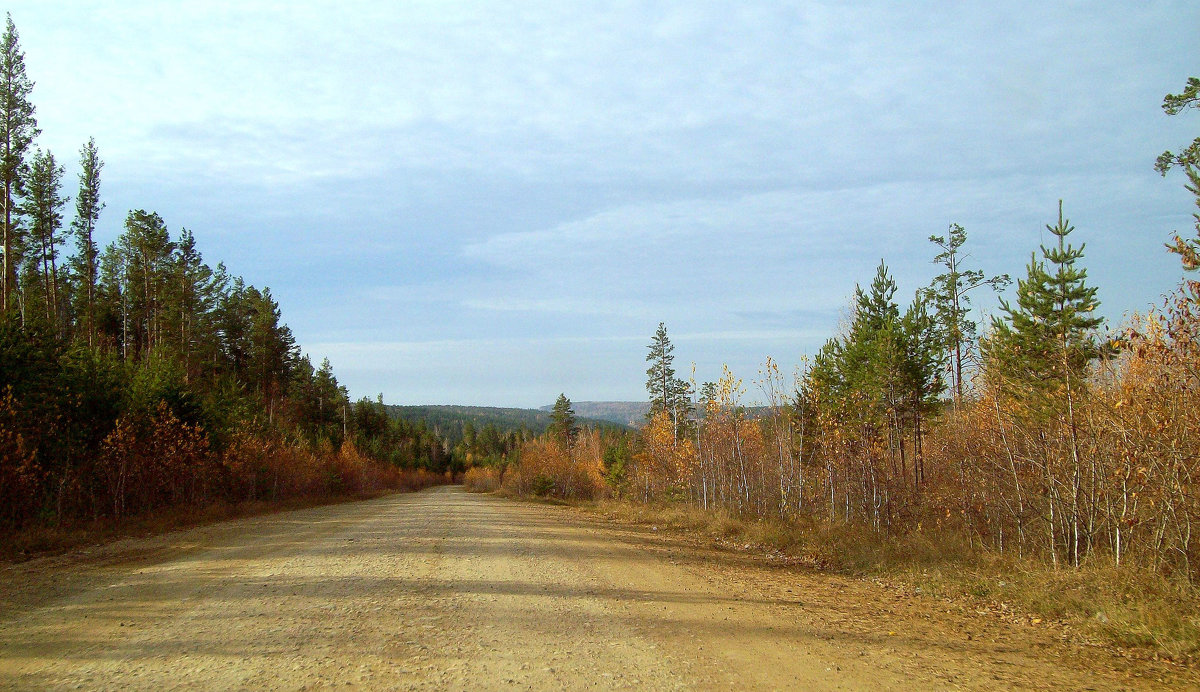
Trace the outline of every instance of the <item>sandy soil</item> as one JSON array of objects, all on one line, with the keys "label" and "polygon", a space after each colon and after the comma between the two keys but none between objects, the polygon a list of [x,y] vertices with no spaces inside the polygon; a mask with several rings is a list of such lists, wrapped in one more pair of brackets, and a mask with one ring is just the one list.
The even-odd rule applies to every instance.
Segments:
[{"label": "sandy soil", "polygon": [[609,524],[566,508],[524,503],[442,489],[235,521],[151,538],[123,541],[77,553],[0,567],[0,688],[73,689],[227,689],[352,687],[371,689],[892,689],[1200,689],[1194,671],[1117,658],[1102,649],[1075,645],[1060,627],[904,592],[900,587],[774,566],[752,555],[719,550],[640,528]]}]

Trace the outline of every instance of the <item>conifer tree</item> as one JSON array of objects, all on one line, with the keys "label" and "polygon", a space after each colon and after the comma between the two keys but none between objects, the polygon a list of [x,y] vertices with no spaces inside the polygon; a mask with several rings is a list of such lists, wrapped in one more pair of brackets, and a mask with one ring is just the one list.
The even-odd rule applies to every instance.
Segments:
[{"label": "conifer tree", "polygon": [[952,391],[955,403],[960,404],[963,398],[964,380],[964,366],[976,337],[977,324],[969,317],[971,291],[982,286],[989,286],[998,292],[1011,283],[1007,273],[988,278],[980,269],[963,269],[962,264],[967,257],[960,251],[966,241],[966,232],[958,223],[951,223],[946,236],[931,235],[929,240],[942,251],[934,257],[934,262],[945,267],[946,271],[934,278],[924,293],[932,305],[938,321],[937,341],[949,356],[949,364],[952,376]]},{"label": "conifer tree", "polygon": [[1080,565],[1082,539],[1087,530],[1082,526],[1084,453],[1080,449],[1077,412],[1087,390],[1085,376],[1089,363],[1100,354],[1094,334],[1103,319],[1092,315],[1098,306],[1095,287],[1086,286],[1086,271],[1075,264],[1083,257],[1084,245],[1074,248],[1065,241],[1074,228],[1063,216],[1061,199],[1057,225],[1045,227],[1058,240],[1053,247],[1041,247],[1042,261],[1031,256],[1026,279],[1018,282],[1017,306],[1001,301],[1008,320],[995,319],[993,334],[984,345],[990,366],[998,370],[1002,390],[1015,400],[1026,402],[1025,409],[1036,422],[1056,421],[1062,435],[1061,458],[1047,446],[1041,466],[1046,482],[1042,493],[1047,497],[1049,553],[1057,564],[1058,537],[1055,528],[1054,477],[1060,477],[1059,465],[1066,461],[1069,480],[1064,479],[1067,492],[1063,538],[1074,566]]},{"label": "conifer tree", "polygon": [[61,242],[62,210],[68,200],[61,194],[62,180],[65,170],[56,161],[51,152],[38,150],[34,155],[25,186],[26,195],[21,206],[21,211],[28,220],[25,260],[28,266],[26,274],[39,280],[46,318],[57,327],[60,306],[59,297],[59,273],[57,263],[58,247]]},{"label": "conifer tree", "polygon": [[672,364],[674,347],[669,340],[664,323],[660,323],[649,347],[646,361],[652,364],[647,370],[647,390],[650,395],[650,409],[647,415],[647,420],[651,420],[660,412],[666,411],[672,420],[674,442],[678,443],[681,429],[687,426],[693,408],[689,397],[690,387],[687,382],[677,377]]},{"label": "conifer tree", "polygon": [[945,383],[942,377],[944,358],[944,352],[938,340],[938,321],[929,311],[926,296],[919,292],[900,322],[901,343],[904,351],[903,364],[903,390],[906,398],[903,408],[912,425],[915,454],[913,464],[914,486],[920,486],[924,480],[924,423],[936,409],[940,395],[945,388]]},{"label": "conifer tree", "polygon": [[164,301],[171,255],[174,247],[164,220],[156,213],[139,210],[130,211],[125,221],[125,231],[119,239],[120,250],[126,255],[126,263],[132,335],[136,340],[136,353],[149,353],[161,340],[164,323]]},{"label": "conifer tree", "polygon": [[76,215],[71,227],[75,235],[76,253],[72,261],[73,273],[78,284],[74,309],[81,320],[88,346],[96,347],[97,296],[98,264],[99,250],[94,238],[95,228],[104,205],[99,199],[100,171],[104,165],[98,154],[94,138],[90,138],[80,151],[79,190],[76,197]]},{"label": "conifer tree", "polygon": [[269,288],[264,288],[261,292],[251,286],[247,291],[250,299],[250,362],[249,375],[251,383],[258,387],[267,405],[269,414],[273,415],[274,406],[297,358],[295,339],[289,327],[282,322],[282,313]]},{"label": "conifer tree", "polygon": [[97,328],[97,345],[104,347],[112,345],[122,357],[127,356],[130,343],[128,311],[129,306],[128,273],[127,259],[115,242],[107,244],[99,257],[96,312]]},{"label": "conifer tree", "polygon": [[35,108],[29,98],[34,83],[26,76],[23,52],[20,47],[18,33],[9,13],[6,22],[6,30],[0,41],[0,188],[0,203],[3,213],[0,223],[3,231],[3,267],[0,309],[7,311],[10,307],[10,298],[16,286],[16,263],[15,246],[20,240],[18,233],[16,199],[22,195],[26,169],[25,156],[30,145],[39,132],[34,114]]},{"label": "conifer tree", "polygon": [[[1163,98],[1162,108],[1167,115],[1174,116],[1189,108],[1200,109],[1200,78],[1189,77],[1183,91],[1178,94],[1168,94]],[[1193,168],[1200,167],[1200,136],[1188,145],[1177,154],[1170,151],[1164,151],[1156,161],[1155,167],[1163,176],[1172,167],[1176,165]]]},{"label": "conifer tree", "polygon": [[[845,337],[830,339],[816,355],[797,398],[797,409],[804,418],[818,413],[847,426],[847,432],[867,448],[887,448],[898,473],[911,478],[915,488],[922,484],[924,476],[922,442],[924,422],[935,408],[945,385],[940,375],[944,360],[936,334],[936,321],[930,313],[925,293],[920,292],[902,317],[894,298],[898,286],[882,261],[871,284],[865,289],[856,287],[854,318]],[[909,477],[907,442],[910,438],[913,442],[912,471]]]},{"label": "conifer tree", "polygon": [[[1183,167],[1188,181],[1184,187],[1194,196],[1196,206],[1200,209],[1200,136],[1178,154],[1166,150],[1158,157],[1155,167],[1164,177],[1170,168],[1177,165]],[[1186,271],[1194,271],[1200,267],[1200,213],[1193,214],[1196,239],[1185,239],[1176,234],[1167,246],[1170,251],[1180,256],[1182,263]],[[1200,78],[1190,77],[1181,94],[1168,94],[1164,97],[1162,108],[1167,115],[1174,116],[1188,109],[1200,109]]]},{"label": "conifer tree", "polygon": [[571,401],[561,392],[555,403],[550,416],[551,421],[548,432],[569,447],[574,443],[579,431]]},{"label": "conifer tree", "polygon": [[1005,299],[1001,304],[1007,319],[994,318],[993,334],[988,341],[989,357],[994,357],[1006,377],[1031,386],[1039,393],[1052,396],[1064,387],[1080,389],[1088,363],[1100,354],[1093,333],[1103,320],[1093,314],[1099,304],[1096,296],[1097,288],[1086,285],[1086,270],[1075,265],[1083,257],[1084,245],[1076,249],[1065,241],[1074,228],[1062,215],[1062,204],[1060,200],[1058,223],[1045,228],[1058,240],[1053,247],[1041,247],[1042,260],[1031,255],[1026,279],[1019,281],[1015,307]]},{"label": "conifer tree", "polygon": [[865,396],[859,398],[860,421],[874,425],[883,424],[885,417],[898,413],[902,397],[901,365],[903,354],[898,332],[900,315],[898,306],[893,299],[898,287],[882,260],[870,285],[865,292],[861,286],[856,287],[854,319],[844,344],[842,368],[850,386]]},{"label": "conifer tree", "polygon": [[167,291],[169,319],[173,339],[178,339],[178,350],[183,362],[185,375],[190,376],[202,338],[211,319],[219,291],[219,284],[216,275],[203,261],[191,230],[182,229],[172,257],[170,284]]}]

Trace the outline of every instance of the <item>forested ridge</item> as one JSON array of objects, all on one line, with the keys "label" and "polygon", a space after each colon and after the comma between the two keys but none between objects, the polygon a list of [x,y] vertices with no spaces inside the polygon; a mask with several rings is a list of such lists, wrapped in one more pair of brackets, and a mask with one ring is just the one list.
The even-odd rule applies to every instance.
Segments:
[{"label": "forested ridge", "polygon": [[[550,412],[540,409],[450,405],[389,405],[385,407],[391,416],[431,429],[450,451],[452,470],[460,471],[472,466],[489,466],[502,465],[515,458],[515,453],[523,443],[546,432],[553,422]],[[610,420],[580,417],[580,423],[613,432],[628,428],[623,425]]]},{"label": "forested ridge", "polygon": [[351,402],[327,360],[314,364],[296,342],[272,293],[204,259],[195,234],[186,228],[171,228],[155,211],[129,210],[118,238],[101,248],[95,233],[104,209],[101,148],[91,139],[80,149],[76,190],[56,154],[39,147],[37,114],[17,30],[9,17],[0,48],[0,202],[3,206],[3,264],[0,312],[0,527],[7,530],[144,514],[163,507],[202,506],[210,503],[356,494],[434,482],[451,466],[445,442],[422,424],[390,417],[380,400]]}]

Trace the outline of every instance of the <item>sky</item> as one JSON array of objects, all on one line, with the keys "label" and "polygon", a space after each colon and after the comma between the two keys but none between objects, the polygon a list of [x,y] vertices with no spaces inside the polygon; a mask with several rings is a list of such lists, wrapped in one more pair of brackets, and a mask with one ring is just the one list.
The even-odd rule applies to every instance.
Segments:
[{"label": "sky", "polygon": [[[882,259],[898,282],[902,304],[938,273],[928,238],[955,222],[967,228],[970,267],[1020,277],[1062,202],[1110,325],[1159,301],[1183,276],[1177,259],[1162,248],[1176,230],[1190,236],[1193,202],[1179,173],[1162,178],[1152,168],[1157,154],[1190,142],[1200,130],[1197,112],[1167,118],[1160,102],[1200,72],[1200,6],[1193,0],[1162,2],[516,2],[60,2],[9,2],[24,50],[44,146],[67,164],[73,194],[80,145],[93,136],[103,159],[100,241],[115,239],[129,209],[156,210],[174,232],[191,228],[206,259],[271,290],[303,350],[317,363],[327,357],[354,398],[381,394],[388,403],[542,407],[563,393],[573,400],[645,400],[646,349],[660,321],[666,324],[681,376],[715,381],[726,365],[746,382],[748,400],[767,355],[790,372],[844,325],[856,284],[868,284]],[[980,321],[998,310],[995,295],[974,295]]]}]

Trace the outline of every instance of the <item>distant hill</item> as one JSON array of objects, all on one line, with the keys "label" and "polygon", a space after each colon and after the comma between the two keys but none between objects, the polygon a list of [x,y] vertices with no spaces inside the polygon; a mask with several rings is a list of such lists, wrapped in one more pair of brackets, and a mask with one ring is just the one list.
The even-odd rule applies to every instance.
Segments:
[{"label": "distant hill", "polygon": [[[538,434],[543,433],[550,424],[549,406],[546,410],[473,406],[433,405],[411,406],[387,405],[389,415],[411,421],[424,421],[427,427],[437,430],[449,443],[452,447],[461,441],[463,425],[469,421],[477,431],[490,423],[502,433],[525,430]],[[575,408],[579,424],[601,427],[626,427],[628,423],[583,415]]]},{"label": "distant hill", "polygon": [[[646,423],[646,417],[650,408],[649,402],[622,401],[603,402],[599,401],[584,401],[580,402],[572,402],[572,407],[578,417],[610,422],[638,429]],[[768,415],[769,411],[765,406],[750,406],[743,409],[744,415],[751,419],[755,419]],[[541,407],[540,411],[547,412],[553,409],[553,405]]]},{"label": "distant hill", "polygon": [[[611,401],[607,402],[593,401],[572,402],[572,407],[578,417],[606,421],[625,426],[638,427],[644,424],[650,406],[649,402],[625,401]],[[541,411],[552,411],[553,405],[541,407]]]}]

